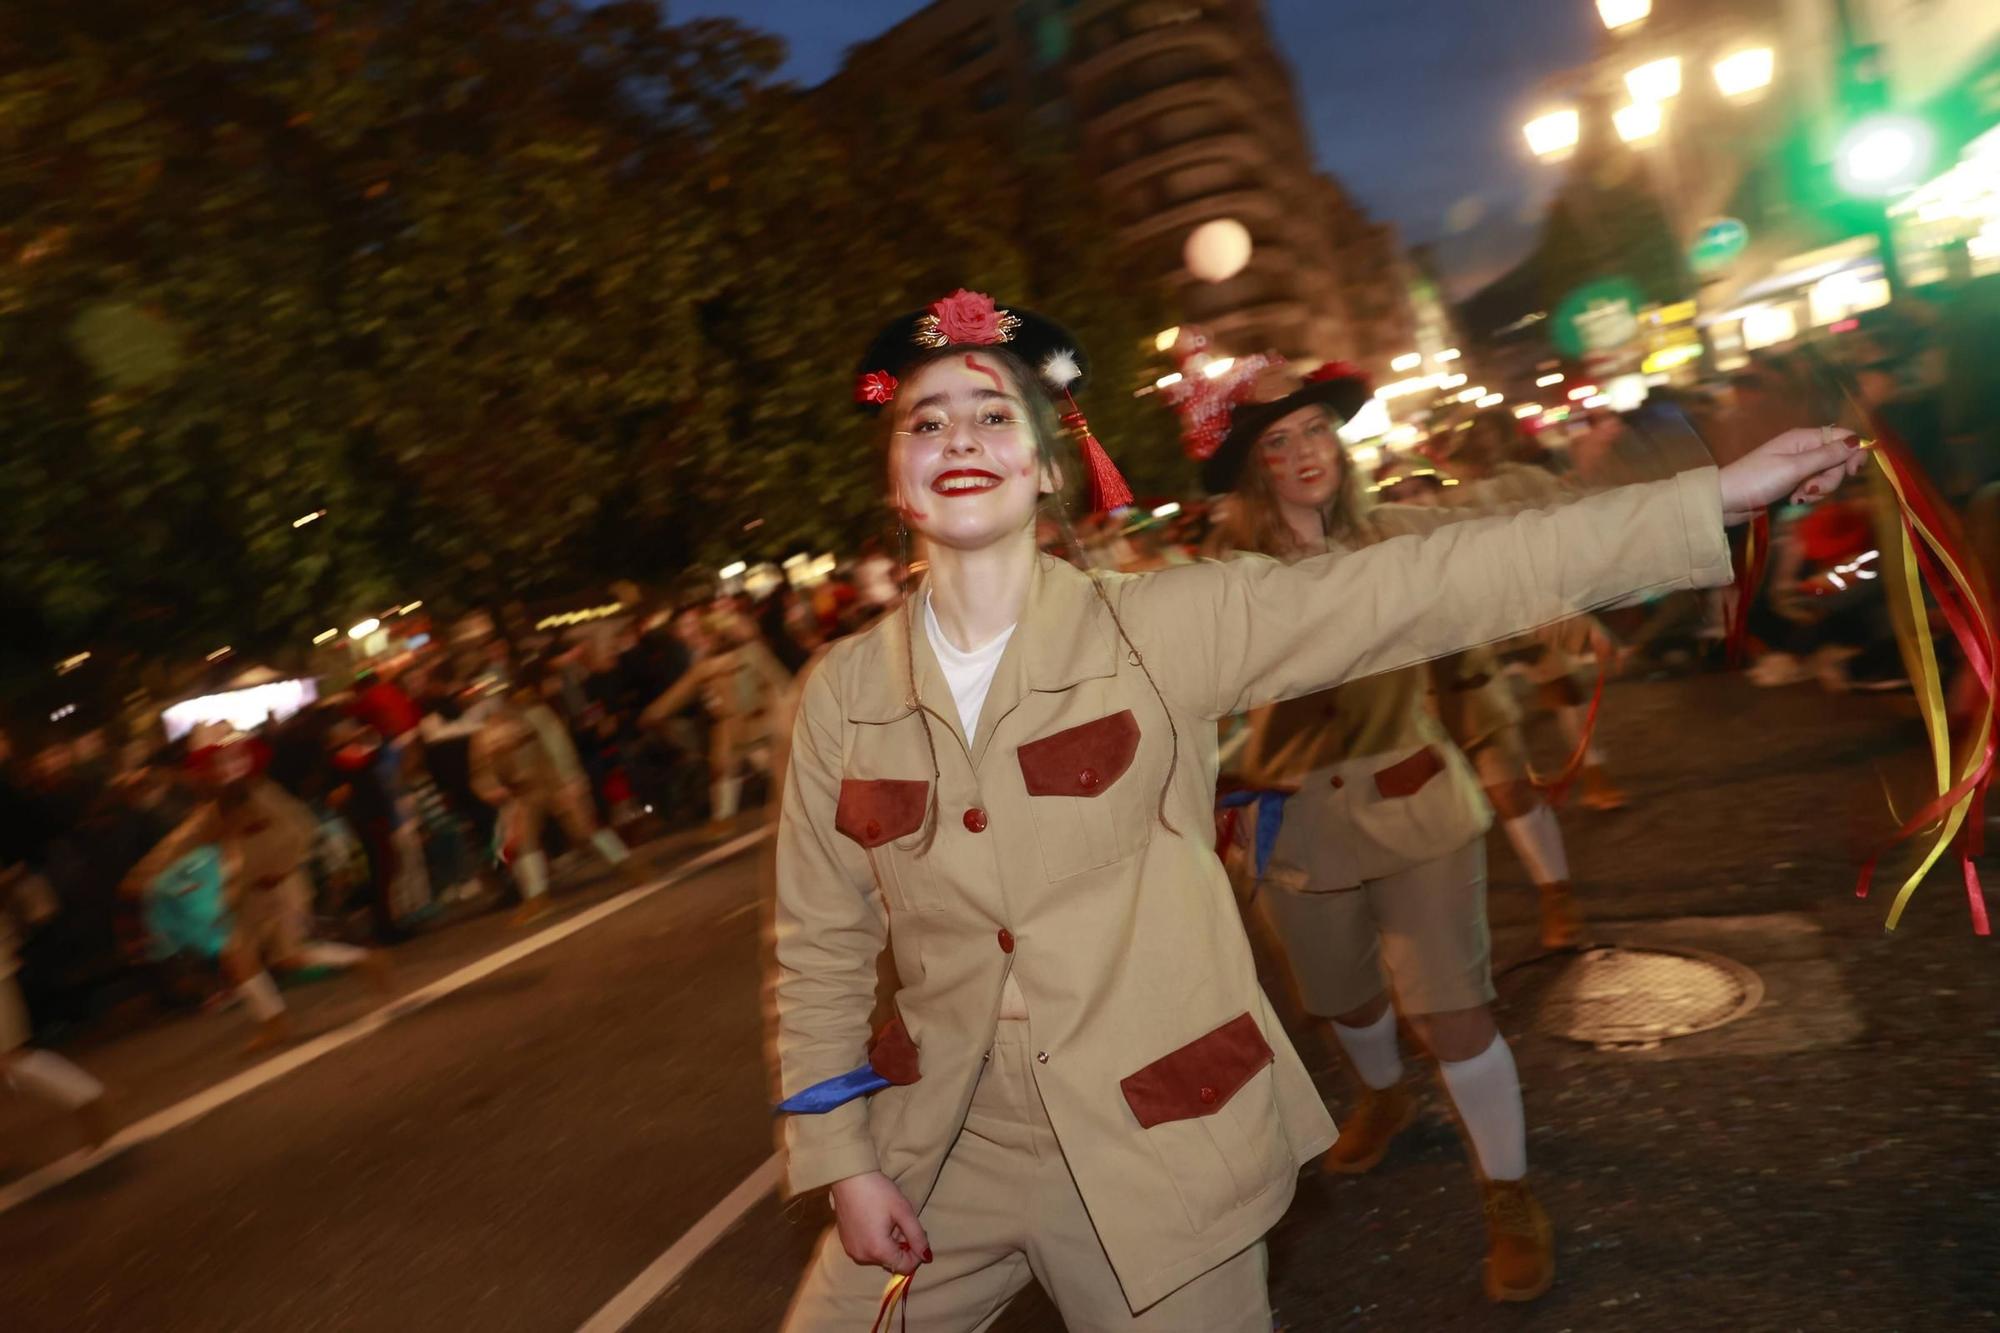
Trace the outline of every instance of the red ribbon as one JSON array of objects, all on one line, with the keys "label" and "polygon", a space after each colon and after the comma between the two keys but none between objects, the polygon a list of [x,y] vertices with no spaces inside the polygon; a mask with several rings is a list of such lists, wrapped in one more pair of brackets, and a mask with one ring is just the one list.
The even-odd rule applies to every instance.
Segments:
[{"label": "red ribbon", "polygon": [[1538,789],[1544,792],[1551,807],[1559,808],[1565,801],[1569,791],[1587,764],[1589,751],[1599,716],[1609,670],[1609,662],[1601,660],[1592,698],[1575,748],[1562,768],[1552,777],[1546,778],[1530,773],[1530,781]]}]

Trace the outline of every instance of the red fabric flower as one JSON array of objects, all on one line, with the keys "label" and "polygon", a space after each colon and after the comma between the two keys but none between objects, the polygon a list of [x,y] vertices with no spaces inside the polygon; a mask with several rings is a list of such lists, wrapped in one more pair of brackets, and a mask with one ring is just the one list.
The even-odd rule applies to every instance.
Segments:
[{"label": "red fabric flower", "polygon": [[855,402],[881,406],[891,402],[899,383],[894,376],[884,371],[870,371],[858,377],[854,392]]},{"label": "red fabric flower", "polygon": [[930,313],[936,318],[938,330],[950,345],[988,345],[1005,341],[1007,331],[1003,316],[990,296],[961,289],[930,305]]}]

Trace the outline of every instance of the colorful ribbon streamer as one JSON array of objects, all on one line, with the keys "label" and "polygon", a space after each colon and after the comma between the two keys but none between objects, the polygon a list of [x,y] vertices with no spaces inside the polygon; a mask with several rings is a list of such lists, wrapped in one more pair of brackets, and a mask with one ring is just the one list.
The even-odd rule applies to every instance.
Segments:
[{"label": "colorful ribbon streamer", "polygon": [[1747,650],[1749,612],[1763,581],[1770,547],[1770,523],[1768,511],[1756,515],[1748,530],[1736,592],[1737,596],[1726,638],[1726,660],[1731,667],[1742,666]]},{"label": "colorful ribbon streamer", "polygon": [[[1901,842],[1935,829],[1938,837],[1896,893],[1884,926],[1894,931],[1917,886],[1955,842],[1975,935],[1991,933],[1986,902],[1973,859],[1982,850],[1985,797],[1994,771],[1996,748],[1996,640],[1990,602],[1956,527],[1900,439],[1874,421],[1877,437],[1867,448],[1896,501],[1902,572],[1900,591],[1907,604],[1909,630],[1902,645],[1931,747],[1938,794],[1903,822],[1887,845],[1863,863],[1857,881],[1856,896],[1867,897],[1880,856]],[[1942,677],[1932,640],[1926,592],[1934,600],[1984,696],[1976,709],[1972,738],[1955,760]]]},{"label": "colorful ribbon streamer", "polygon": [[914,1273],[895,1275],[888,1284],[870,1333],[888,1333],[891,1315],[900,1307],[902,1315],[902,1331],[907,1333],[908,1323],[908,1294],[915,1277]]}]

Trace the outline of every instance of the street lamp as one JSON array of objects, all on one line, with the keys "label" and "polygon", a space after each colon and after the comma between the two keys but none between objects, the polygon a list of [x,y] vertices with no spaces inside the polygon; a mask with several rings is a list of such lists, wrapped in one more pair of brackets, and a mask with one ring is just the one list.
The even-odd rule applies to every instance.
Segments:
[{"label": "street lamp", "polygon": [[1634,102],[1642,104],[1664,102],[1677,96],[1682,88],[1682,61],[1677,57],[1665,57],[1636,67],[1627,73],[1626,82]]},{"label": "street lamp", "polygon": [[1422,354],[1413,352],[1396,356],[1391,363],[1391,369],[1396,372],[1405,372],[1418,368],[1422,362]]},{"label": "street lamp", "polygon": [[1880,115],[1859,122],[1843,137],[1836,151],[1836,172],[1840,185],[1850,194],[1863,197],[1885,197],[1916,184],[1929,165],[1934,137],[1928,125],[1912,116]]},{"label": "street lamp", "polygon": [[1760,91],[1772,83],[1775,71],[1775,53],[1769,46],[1739,50],[1718,60],[1713,64],[1713,74],[1719,91],[1726,97],[1734,98]]},{"label": "street lamp", "polygon": [[1580,138],[1580,114],[1576,108],[1567,108],[1541,115],[1524,125],[1524,134],[1531,149],[1538,158],[1549,159],[1564,155],[1575,148]]},{"label": "street lamp", "polygon": [[1636,102],[1613,112],[1613,121],[1621,140],[1629,144],[1643,143],[1657,137],[1663,126],[1663,110],[1657,102]]},{"label": "street lamp", "polygon": [[1642,21],[1649,16],[1651,9],[1651,0],[1597,0],[1597,8],[1607,29],[1616,30]]}]

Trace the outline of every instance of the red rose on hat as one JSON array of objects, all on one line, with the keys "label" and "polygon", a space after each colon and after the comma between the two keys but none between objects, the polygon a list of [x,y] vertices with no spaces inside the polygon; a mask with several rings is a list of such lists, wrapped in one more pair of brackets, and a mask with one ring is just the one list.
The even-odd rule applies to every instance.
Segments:
[{"label": "red rose on hat", "polygon": [[894,376],[884,371],[872,371],[858,377],[855,388],[855,400],[862,403],[884,405],[892,401],[898,382]]},{"label": "red rose on hat", "polygon": [[988,345],[1004,341],[1003,317],[990,296],[961,289],[930,305],[930,313],[938,320],[938,330],[951,345]]}]

